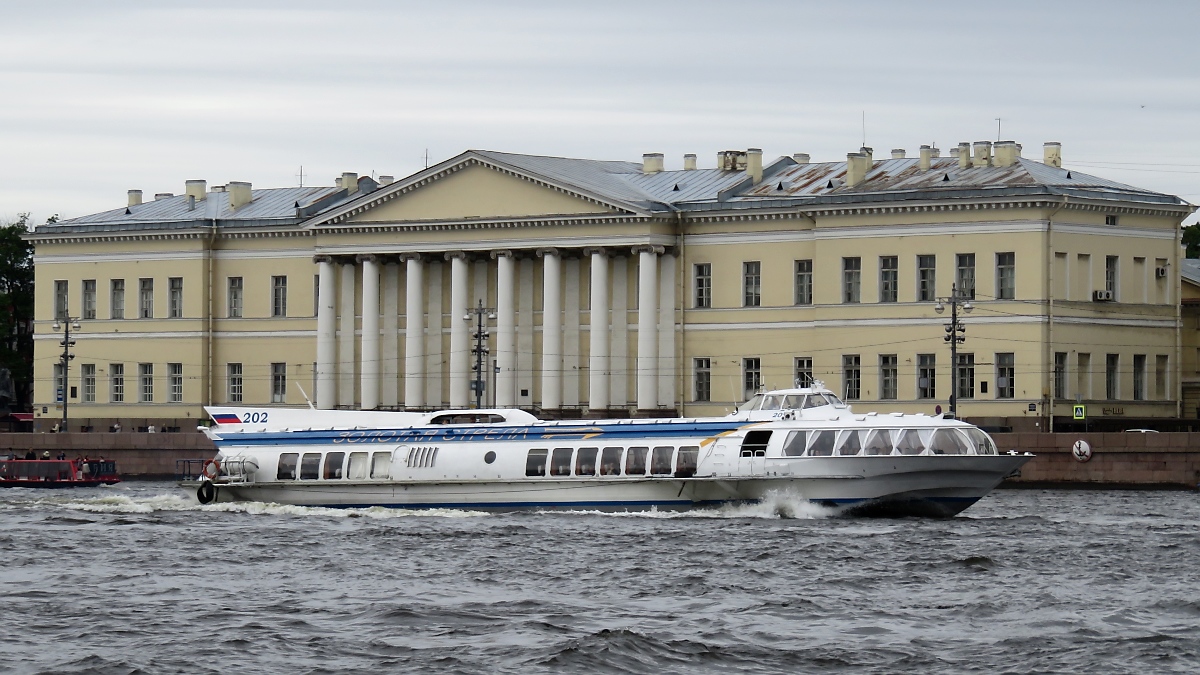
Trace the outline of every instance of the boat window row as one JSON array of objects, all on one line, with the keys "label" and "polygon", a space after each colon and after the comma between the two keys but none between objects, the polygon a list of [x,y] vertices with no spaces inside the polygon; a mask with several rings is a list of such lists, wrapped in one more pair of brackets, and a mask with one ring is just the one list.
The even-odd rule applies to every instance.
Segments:
[{"label": "boat window row", "polygon": [[351,480],[388,479],[390,470],[391,452],[330,452],[326,453],[313,452],[309,453],[282,453],[279,457],[276,480],[336,480],[345,478]]},{"label": "boat window row", "polygon": [[689,477],[695,474],[698,460],[699,446],[636,446],[628,447],[535,448],[528,451],[526,467],[526,477],[611,476],[662,476]]},{"label": "boat window row", "polygon": [[[993,441],[987,434],[976,428],[939,428],[935,429],[852,429],[798,430],[788,432],[783,447],[783,456],[849,456],[872,455],[961,455],[965,454],[996,455],[997,451]],[[755,453],[767,443],[760,438],[751,440],[751,435],[772,433],[753,431],[748,433],[742,447],[742,456],[748,456],[748,450]]]},{"label": "boat window row", "polygon": [[760,410],[801,410],[830,405],[840,406],[844,404],[835,394],[826,393],[792,394],[756,394],[749,400],[737,408],[738,412],[750,412]]}]

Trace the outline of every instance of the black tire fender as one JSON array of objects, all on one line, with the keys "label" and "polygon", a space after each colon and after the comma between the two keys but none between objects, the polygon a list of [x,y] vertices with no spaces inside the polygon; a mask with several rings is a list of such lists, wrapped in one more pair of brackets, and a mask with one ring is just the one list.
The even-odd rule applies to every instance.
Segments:
[{"label": "black tire fender", "polygon": [[205,481],[197,488],[197,498],[201,505],[206,505],[215,502],[217,495],[217,488],[211,481]]}]

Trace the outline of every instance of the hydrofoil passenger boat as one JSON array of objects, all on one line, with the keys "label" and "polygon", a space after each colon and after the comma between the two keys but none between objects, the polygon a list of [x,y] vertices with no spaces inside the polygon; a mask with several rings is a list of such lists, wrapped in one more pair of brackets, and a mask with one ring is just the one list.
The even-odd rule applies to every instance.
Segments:
[{"label": "hydrofoil passenger boat", "polygon": [[1028,453],[999,453],[988,433],[960,420],[920,414],[859,414],[818,383],[812,387],[759,393],[729,416],[717,418],[583,421],[543,421],[523,411],[510,409],[452,410],[429,413],[207,407],[215,425],[202,428],[218,447],[218,455],[204,465],[203,475],[180,483],[202,502],[257,501],[309,506],[498,509],[672,509],[759,501],[775,493],[785,493],[855,514],[951,517],[976,502],[1033,457]]}]

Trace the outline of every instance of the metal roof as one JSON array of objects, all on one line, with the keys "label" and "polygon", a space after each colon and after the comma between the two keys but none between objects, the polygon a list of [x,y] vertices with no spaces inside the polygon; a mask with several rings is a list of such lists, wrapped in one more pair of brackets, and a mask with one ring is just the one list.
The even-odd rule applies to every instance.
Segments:
[{"label": "metal roof", "polygon": [[1200,285],[1200,260],[1196,259],[1190,259],[1186,258],[1180,260],[1180,271],[1182,278],[1196,285]]}]

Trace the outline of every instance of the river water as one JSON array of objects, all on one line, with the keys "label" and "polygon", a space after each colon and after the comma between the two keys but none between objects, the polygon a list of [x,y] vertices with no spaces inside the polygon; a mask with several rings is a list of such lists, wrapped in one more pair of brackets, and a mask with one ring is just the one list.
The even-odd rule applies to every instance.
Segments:
[{"label": "river water", "polygon": [[999,490],[952,520],[841,519],[795,498],[779,497],[770,504],[682,514],[518,513],[314,509],[252,503],[201,507],[168,483],[128,483],[105,488],[52,491],[0,490],[0,673],[332,673],[427,672],[472,673],[604,672],[609,673],[783,672],[992,673],[1197,672],[1200,668],[1200,496],[1189,492]]}]

